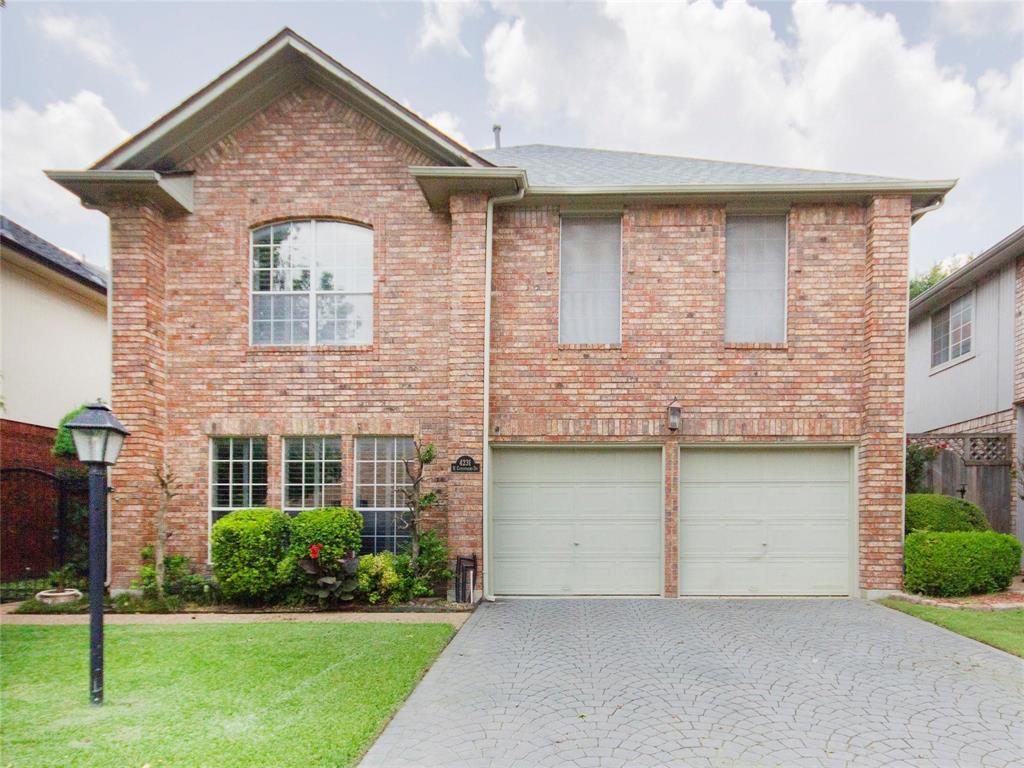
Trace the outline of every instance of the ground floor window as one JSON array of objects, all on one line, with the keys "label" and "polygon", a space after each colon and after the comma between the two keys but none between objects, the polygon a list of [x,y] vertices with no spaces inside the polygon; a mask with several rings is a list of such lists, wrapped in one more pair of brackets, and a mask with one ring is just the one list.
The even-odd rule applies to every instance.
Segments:
[{"label": "ground floor window", "polygon": [[267,442],[265,437],[216,437],[211,439],[210,456],[210,525],[233,510],[265,506],[267,502]]},{"label": "ground floor window", "polygon": [[342,505],[342,470],[341,437],[288,437],[283,440],[284,511],[293,515],[303,510],[324,507],[337,507]]},{"label": "ground floor window", "polygon": [[403,437],[358,437],[356,443],[354,492],[356,508],[363,514],[362,553],[374,553],[385,551],[396,552],[410,537],[403,517],[407,509],[403,489],[410,488],[404,460],[412,460],[415,454],[412,438]]}]

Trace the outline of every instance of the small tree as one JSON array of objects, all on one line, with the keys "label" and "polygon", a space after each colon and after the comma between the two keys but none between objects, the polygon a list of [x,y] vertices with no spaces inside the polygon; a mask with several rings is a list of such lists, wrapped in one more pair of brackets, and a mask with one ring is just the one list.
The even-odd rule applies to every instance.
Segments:
[{"label": "small tree", "polygon": [[402,489],[408,511],[406,523],[410,533],[410,570],[414,577],[419,575],[418,561],[420,550],[420,537],[423,531],[423,523],[426,512],[439,504],[439,497],[436,491],[423,492],[423,482],[426,469],[436,458],[436,447],[431,443],[424,443],[419,440],[414,440],[414,458],[402,460],[409,480],[409,486]]},{"label": "small tree", "polygon": [[171,489],[175,482],[175,475],[165,464],[162,470],[158,470],[155,474],[161,490],[160,502],[157,509],[156,526],[156,539],[154,549],[154,562],[155,578],[159,597],[164,597],[165,569],[165,560],[167,540],[167,513],[171,499],[178,494]]}]

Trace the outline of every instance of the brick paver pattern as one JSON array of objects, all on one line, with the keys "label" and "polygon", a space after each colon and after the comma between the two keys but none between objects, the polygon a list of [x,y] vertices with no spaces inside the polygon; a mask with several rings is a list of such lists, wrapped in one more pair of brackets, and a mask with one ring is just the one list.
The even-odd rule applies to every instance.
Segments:
[{"label": "brick paver pattern", "polygon": [[1024,661],[898,612],[860,600],[557,600],[506,600],[483,605],[465,625],[367,755],[362,766],[458,768],[529,766],[708,766],[738,768],[742,766],[1024,766]]}]

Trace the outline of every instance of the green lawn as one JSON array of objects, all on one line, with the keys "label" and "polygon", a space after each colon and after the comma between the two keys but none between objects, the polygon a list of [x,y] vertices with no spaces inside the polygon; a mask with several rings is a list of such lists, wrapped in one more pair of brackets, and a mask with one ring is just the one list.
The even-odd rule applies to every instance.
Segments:
[{"label": "green lawn", "polygon": [[356,762],[452,636],[452,627],[445,624],[338,624],[297,622],[285,623],[106,627],[106,703],[99,708],[88,705],[88,626],[3,626],[0,630],[0,707],[2,711],[1,766],[13,768],[73,766],[132,768],[171,766],[202,768],[317,766],[349,766]]},{"label": "green lawn", "polygon": [[880,601],[886,606],[925,620],[960,634],[1024,658],[1024,609],[1005,611],[976,611],[945,608],[915,604],[893,599],[887,599]]}]

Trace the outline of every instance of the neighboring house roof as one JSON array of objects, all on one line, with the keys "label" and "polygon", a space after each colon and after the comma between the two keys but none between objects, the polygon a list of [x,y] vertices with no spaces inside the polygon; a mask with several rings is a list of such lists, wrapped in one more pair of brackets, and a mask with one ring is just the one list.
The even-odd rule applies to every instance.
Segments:
[{"label": "neighboring house roof", "polygon": [[983,279],[1008,263],[1024,254],[1024,226],[1022,226],[971,260],[931,288],[912,300],[910,304],[910,320],[913,321],[928,315],[964,294]]},{"label": "neighboring house roof", "polygon": [[531,187],[578,188],[598,188],[687,185],[843,184],[854,183],[903,182],[907,180],[895,178],[717,161],[685,157],[537,144],[480,150],[476,153],[498,166],[513,166],[526,169]]},{"label": "neighboring house roof", "polygon": [[47,241],[25,228],[5,217],[0,216],[0,243],[13,249],[45,267],[85,285],[103,294],[107,292],[107,273],[72,256],[57,246]]}]

